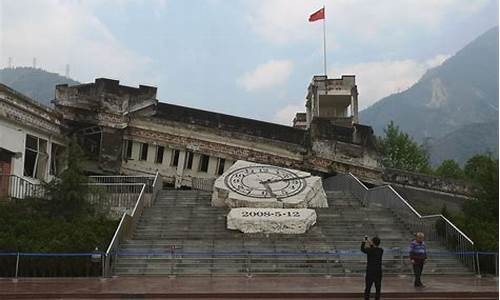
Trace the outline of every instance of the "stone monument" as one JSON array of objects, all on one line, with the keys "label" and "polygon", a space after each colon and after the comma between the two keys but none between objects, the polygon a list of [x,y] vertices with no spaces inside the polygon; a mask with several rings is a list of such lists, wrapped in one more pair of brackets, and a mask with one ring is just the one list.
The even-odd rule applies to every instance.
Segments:
[{"label": "stone monument", "polygon": [[233,208],[238,207],[285,208],[317,208],[328,207],[326,195],[323,189],[321,178],[302,171],[255,163],[239,160],[215,181],[214,190],[212,197],[212,206]]},{"label": "stone monument", "polygon": [[321,178],[302,171],[279,167],[270,165],[260,164],[239,160],[215,181],[212,197],[212,206],[227,207],[232,208],[227,217],[227,228],[241,231],[245,233],[267,233],[298,234],[305,233],[316,221],[316,212],[312,208],[328,207],[326,195],[323,189]]},{"label": "stone monument", "polygon": [[315,211],[312,209],[290,209],[268,208],[233,208],[227,216],[227,229],[239,230],[245,233],[269,233],[292,234],[304,234],[309,228],[315,224],[317,216]]}]

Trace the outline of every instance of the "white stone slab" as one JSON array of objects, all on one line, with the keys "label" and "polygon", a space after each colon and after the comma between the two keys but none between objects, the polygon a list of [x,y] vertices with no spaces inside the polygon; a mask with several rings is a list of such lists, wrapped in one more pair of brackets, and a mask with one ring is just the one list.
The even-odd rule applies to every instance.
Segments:
[{"label": "white stone slab", "polygon": [[317,208],[328,207],[326,194],[323,189],[321,178],[302,171],[262,164],[253,163],[239,160],[234,164],[215,181],[212,197],[212,205],[219,207],[229,207],[234,208],[238,207],[301,208]]},{"label": "white stone slab", "polygon": [[317,214],[313,209],[287,209],[265,208],[232,208],[227,217],[227,229],[238,230],[244,233],[266,233],[289,234],[304,234],[312,226],[316,223]]}]

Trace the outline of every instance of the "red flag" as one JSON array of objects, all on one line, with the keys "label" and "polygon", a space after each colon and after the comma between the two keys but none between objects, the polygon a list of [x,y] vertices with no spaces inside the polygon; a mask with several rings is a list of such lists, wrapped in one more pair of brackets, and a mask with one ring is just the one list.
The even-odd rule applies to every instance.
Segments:
[{"label": "red flag", "polygon": [[318,20],[325,19],[325,9],[324,7],[322,8],[311,15],[310,14],[309,21],[309,22],[313,22]]}]

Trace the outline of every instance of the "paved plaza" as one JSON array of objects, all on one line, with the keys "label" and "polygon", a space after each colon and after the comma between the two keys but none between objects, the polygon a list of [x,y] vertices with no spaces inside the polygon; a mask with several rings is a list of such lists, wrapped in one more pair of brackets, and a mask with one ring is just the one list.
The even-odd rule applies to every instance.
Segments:
[{"label": "paved plaza", "polygon": [[[361,299],[364,286],[364,277],[256,277],[252,278],[240,277],[179,277],[175,278],[163,277],[117,277],[106,279],[20,279],[17,283],[10,280],[0,280],[0,299],[94,299],[98,298],[117,299],[174,298],[207,299],[214,298],[237,299],[269,298],[278,299],[297,299],[320,298],[349,299]],[[382,298],[399,299],[498,299],[498,278],[488,278],[437,276],[428,276],[424,278],[425,288],[421,289],[414,288],[412,284],[412,277],[387,277],[383,278]]]}]

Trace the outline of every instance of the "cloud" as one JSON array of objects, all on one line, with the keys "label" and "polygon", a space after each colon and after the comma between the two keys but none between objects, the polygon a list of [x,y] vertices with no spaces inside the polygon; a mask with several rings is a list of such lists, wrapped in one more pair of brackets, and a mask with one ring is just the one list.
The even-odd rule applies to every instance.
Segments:
[{"label": "cloud", "polygon": [[288,79],[292,72],[293,68],[293,62],[288,60],[271,60],[271,61],[258,66],[252,71],[245,74],[237,80],[237,83],[246,90],[251,92],[268,90],[277,87],[281,86],[287,83]]},{"label": "cloud", "polygon": [[[152,64],[152,59],[128,49],[125,45],[120,42],[94,12],[102,2],[98,1],[62,1],[52,0],[34,1],[2,1],[2,65],[6,64],[8,57],[12,57],[14,65],[30,65],[33,57],[37,58],[38,66],[53,71],[64,73],[65,65],[70,63],[71,71],[71,77],[83,81],[92,81],[96,77],[108,77],[120,79],[127,83],[139,84],[151,79],[157,76],[148,72],[148,66]],[[165,5],[163,1],[159,1],[155,4],[160,8]]]},{"label": "cloud", "polygon": [[246,11],[248,11],[247,22],[251,30],[263,39],[273,44],[285,44],[315,40],[321,35],[322,27],[315,23],[308,23],[308,16],[325,4],[326,11],[328,39],[334,39],[337,34],[348,34],[359,39],[367,39],[371,41],[396,33],[404,34],[409,32],[417,26],[432,31],[437,29],[447,17],[452,16],[458,18],[478,11],[488,4],[489,0],[407,0],[403,1],[389,0],[368,1],[364,0],[341,0],[331,1],[307,0],[268,0],[264,1],[248,1]]},{"label": "cloud", "polygon": [[285,125],[292,126],[293,122],[293,120],[297,112],[305,112],[305,104],[303,103],[301,104],[290,104],[277,111],[274,116],[273,121],[277,123]]},{"label": "cloud", "polygon": [[396,92],[405,90],[417,82],[428,69],[439,65],[450,56],[441,54],[427,60],[421,62],[409,59],[405,60],[378,61],[330,68],[336,71],[328,76],[334,77],[338,77],[343,74],[355,74],[359,93],[359,109],[361,110],[373,104],[382,98]]},{"label": "cloud", "polygon": [[304,26],[307,21],[308,12],[312,13],[316,10],[321,7],[318,1],[273,0],[267,1],[250,2],[249,5],[247,21],[253,31],[266,40],[275,44],[282,44],[290,42],[303,41],[309,39],[313,31],[319,35],[321,28],[320,26]]},{"label": "cloud", "polygon": [[[332,67],[337,72],[329,74],[329,78],[338,77],[342,75],[355,74],[359,93],[359,109],[361,110],[369,106],[382,98],[395,92],[405,90],[418,81],[421,77],[428,69],[441,65],[450,56],[441,54],[421,62],[409,59],[405,60],[383,61],[371,62],[340,67]],[[305,112],[305,102],[303,103],[291,103],[279,110],[274,114],[273,121],[285,125],[291,126],[294,118],[297,112]]]}]

